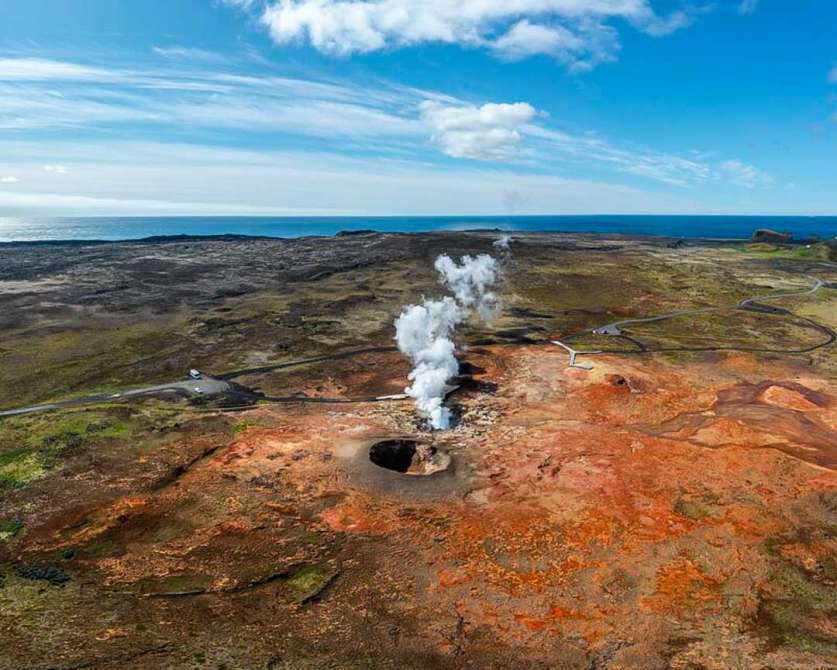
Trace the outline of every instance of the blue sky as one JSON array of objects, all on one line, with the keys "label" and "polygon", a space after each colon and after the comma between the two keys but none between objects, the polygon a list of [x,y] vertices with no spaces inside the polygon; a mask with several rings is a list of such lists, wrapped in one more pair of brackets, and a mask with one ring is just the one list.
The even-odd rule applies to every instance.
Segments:
[{"label": "blue sky", "polygon": [[249,214],[297,215],[654,213],[837,214],[837,3],[818,0],[370,0],[4,0],[0,8],[0,216],[54,215]]}]

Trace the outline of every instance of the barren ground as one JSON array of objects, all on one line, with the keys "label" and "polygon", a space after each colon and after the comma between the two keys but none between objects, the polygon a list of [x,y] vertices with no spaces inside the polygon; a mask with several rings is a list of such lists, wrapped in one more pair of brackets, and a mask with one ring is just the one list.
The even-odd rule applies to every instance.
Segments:
[{"label": "barren ground", "polygon": [[[625,327],[630,340],[583,334],[611,321],[718,305],[837,281],[837,267],[824,247],[798,247],[530,234],[516,236],[503,290],[504,311],[490,329],[471,325],[460,332],[461,360],[477,381],[450,398],[460,418],[455,430],[435,435],[425,431],[410,402],[335,404],[283,403],[235,409],[160,397],[0,420],[0,669],[160,668],[263,669],[377,668],[746,669],[825,668],[837,666],[837,357],[827,334],[837,328],[837,289],[761,302],[785,308],[789,314],[734,310]],[[494,234],[376,235],[304,240],[194,239],[95,245],[0,245],[0,409],[175,380],[193,366],[271,395],[357,399],[403,391],[409,366],[395,351],[329,358],[330,354],[392,345],[393,320],[403,305],[440,292],[431,266],[436,255],[490,252]],[[408,438],[449,451],[451,469],[425,478],[402,475],[371,464],[368,447],[386,438]],[[566,352],[548,341],[566,337],[579,350],[608,352],[583,358],[594,370],[569,369]],[[323,356],[315,363],[272,369],[270,365]]]}]

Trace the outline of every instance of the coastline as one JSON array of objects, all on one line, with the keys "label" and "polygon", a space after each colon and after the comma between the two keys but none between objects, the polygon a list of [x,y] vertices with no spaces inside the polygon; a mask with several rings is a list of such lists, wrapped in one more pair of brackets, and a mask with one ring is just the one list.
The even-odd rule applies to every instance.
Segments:
[{"label": "coastline", "polygon": [[123,241],[132,242],[177,239],[290,239],[323,238],[374,231],[380,234],[414,234],[491,231],[513,234],[551,234],[608,236],[635,238],[694,239],[735,241],[747,241],[756,229],[764,228],[790,233],[796,241],[814,238],[831,239],[837,234],[837,216],[798,217],[766,216],[574,215],[558,216],[533,216],[367,217],[120,217],[0,218],[0,244],[39,243],[64,243],[93,244]]},{"label": "coastline", "polygon": [[[704,237],[606,232],[585,232],[542,230],[477,229],[455,230],[442,230],[411,232],[389,231],[364,231],[362,235],[349,231],[340,231],[331,235],[307,235],[294,237],[284,236],[229,234],[210,234],[200,235],[178,234],[116,239],[81,239],[67,238],[0,241],[0,248],[62,246],[144,245],[190,242],[291,242],[386,236],[420,237],[429,236],[495,235],[504,234],[521,237],[545,236],[560,238],[656,242],[684,246],[695,246],[721,244],[753,244],[752,236],[738,237],[708,236]],[[814,243],[830,242],[832,238],[818,238],[810,239],[792,238],[779,244],[790,246],[802,246]]]}]

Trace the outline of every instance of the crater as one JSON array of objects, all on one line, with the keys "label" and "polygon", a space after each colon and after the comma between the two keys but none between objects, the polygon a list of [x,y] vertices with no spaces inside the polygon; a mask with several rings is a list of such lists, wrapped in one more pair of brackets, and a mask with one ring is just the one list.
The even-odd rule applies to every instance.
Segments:
[{"label": "crater", "polygon": [[404,439],[389,439],[374,443],[369,450],[369,460],[378,467],[402,474],[414,476],[429,476],[447,470],[451,463],[451,456],[446,452],[430,445],[420,443],[414,440]]}]

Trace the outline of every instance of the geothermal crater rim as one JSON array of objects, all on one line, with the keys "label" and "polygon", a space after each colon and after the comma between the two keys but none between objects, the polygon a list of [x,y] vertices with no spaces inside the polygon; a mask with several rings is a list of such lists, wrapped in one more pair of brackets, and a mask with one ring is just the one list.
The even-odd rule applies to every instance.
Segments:
[{"label": "geothermal crater rim", "polygon": [[447,451],[411,438],[396,437],[376,441],[369,448],[369,460],[378,467],[403,475],[424,477],[429,476],[448,470],[453,460]]}]

